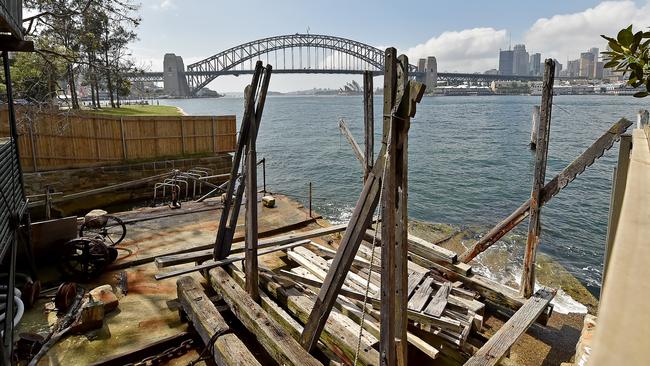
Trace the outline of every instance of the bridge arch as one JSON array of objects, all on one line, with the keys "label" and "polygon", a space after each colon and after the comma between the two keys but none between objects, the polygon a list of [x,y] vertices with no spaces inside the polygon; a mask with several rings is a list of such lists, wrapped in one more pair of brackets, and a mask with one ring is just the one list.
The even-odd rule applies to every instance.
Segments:
[{"label": "bridge arch", "polygon": [[[188,65],[186,74],[192,95],[218,77],[220,72],[230,71],[248,61],[263,55],[282,50],[300,48],[335,51],[341,54],[345,54],[365,64],[367,70],[376,71],[383,71],[384,65],[384,51],[361,42],[339,37],[314,34],[296,34],[290,35],[283,35],[264,38],[242,44],[228,49],[195,63]],[[412,71],[416,70],[416,66],[410,65]],[[292,55],[292,69],[293,67],[293,53]]]}]

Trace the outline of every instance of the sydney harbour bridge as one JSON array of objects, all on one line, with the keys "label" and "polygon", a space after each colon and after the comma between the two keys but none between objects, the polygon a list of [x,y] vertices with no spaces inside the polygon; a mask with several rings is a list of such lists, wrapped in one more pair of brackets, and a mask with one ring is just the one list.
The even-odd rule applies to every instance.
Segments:
[{"label": "sydney harbour bridge", "polygon": [[[383,74],[384,51],[361,42],[334,36],[296,33],[291,35],[274,36],[253,41],[230,48],[200,61],[185,66],[181,57],[174,54],[165,54],[162,72],[146,72],[129,74],[128,78],[135,82],[142,81],[163,82],[166,95],[182,97],[194,95],[219,76],[249,74],[253,73],[256,59],[265,61],[273,66],[273,73],[296,74],[360,74],[367,70],[377,75]],[[435,86],[438,81],[446,81],[452,84],[462,82],[488,82],[496,80],[541,80],[541,77],[533,76],[501,75],[461,73],[438,73],[435,56],[418,60],[418,65],[410,65],[410,74],[425,83],[428,89]]]}]

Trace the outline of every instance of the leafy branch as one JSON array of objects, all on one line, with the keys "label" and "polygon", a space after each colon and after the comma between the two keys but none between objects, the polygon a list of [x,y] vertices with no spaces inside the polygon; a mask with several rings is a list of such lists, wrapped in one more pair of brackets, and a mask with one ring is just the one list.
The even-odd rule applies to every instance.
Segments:
[{"label": "leafy branch", "polygon": [[607,40],[611,51],[603,52],[607,61],[604,67],[629,75],[627,83],[635,88],[645,85],[646,91],[640,91],[634,94],[635,97],[641,98],[650,95],[650,52],[649,48],[650,44],[650,32],[639,31],[633,34],[632,25],[630,26],[619,31],[616,38],[600,35]]}]

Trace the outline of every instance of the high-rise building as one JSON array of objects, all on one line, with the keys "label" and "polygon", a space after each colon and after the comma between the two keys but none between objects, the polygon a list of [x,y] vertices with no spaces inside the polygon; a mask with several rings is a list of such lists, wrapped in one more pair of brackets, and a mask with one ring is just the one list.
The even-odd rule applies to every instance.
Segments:
[{"label": "high-rise building", "polygon": [[541,65],[541,54],[539,53],[535,53],[531,55],[530,56],[530,63],[529,61],[530,67],[530,74],[534,76],[538,76],[541,75],[541,70],[542,72]]},{"label": "high-rise building", "polygon": [[580,60],[571,60],[573,61],[568,61],[567,66],[567,76],[570,77],[575,77],[579,76],[580,72]]},{"label": "high-rise building", "polygon": [[513,50],[500,50],[499,57],[499,66],[498,70],[500,75],[513,75]]},{"label": "high-rise building", "polygon": [[593,65],[594,67],[593,76],[594,78],[598,78],[597,73],[598,75],[598,62],[600,57],[599,48],[595,47],[593,47],[589,49],[589,52],[593,54],[594,61]]},{"label": "high-rise building", "polygon": [[513,53],[513,75],[528,75],[529,71],[529,55],[526,49],[524,44],[519,44],[514,46]]},{"label": "high-rise building", "polygon": [[604,62],[600,61],[596,62],[595,63],[594,79],[602,80],[604,77]]},{"label": "high-rise building", "polygon": [[591,52],[584,52],[580,54],[579,65],[579,77],[594,78],[594,72],[595,68],[594,63],[595,63],[594,56]]},{"label": "high-rise building", "polygon": [[561,72],[562,72],[563,66],[558,60],[554,59],[553,59],[555,66],[555,77],[559,77]]}]

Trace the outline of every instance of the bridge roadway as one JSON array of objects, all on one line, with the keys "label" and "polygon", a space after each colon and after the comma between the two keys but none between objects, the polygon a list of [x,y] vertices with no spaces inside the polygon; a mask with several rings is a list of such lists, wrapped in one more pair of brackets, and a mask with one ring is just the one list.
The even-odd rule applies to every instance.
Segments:
[{"label": "bridge roadway", "polygon": [[[488,82],[498,80],[540,81],[543,77],[539,76],[503,75],[468,73],[451,73],[443,72],[437,74],[438,80],[455,81]],[[305,68],[303,69],[273,69],[273,74],[363,74],[365,70],[329,69],[313,69]],[[185,76],[209,76],[214,77],[230,75],[238,76],[241,75],[252,74],[255,70],[225,70],[223,71],[187,71],[179,73]],[[156,82],[164,82],[164,72],[127,73],[127,78],[135,82],[141,81]],[[417,77],[424,77],[426,72],[416,72],[410,72],[410,75]],[[383,75],[383,71],[377,70],[372,70],[373,76],[378,76]],[[565,79],[561,77],[558,79]]]}]

